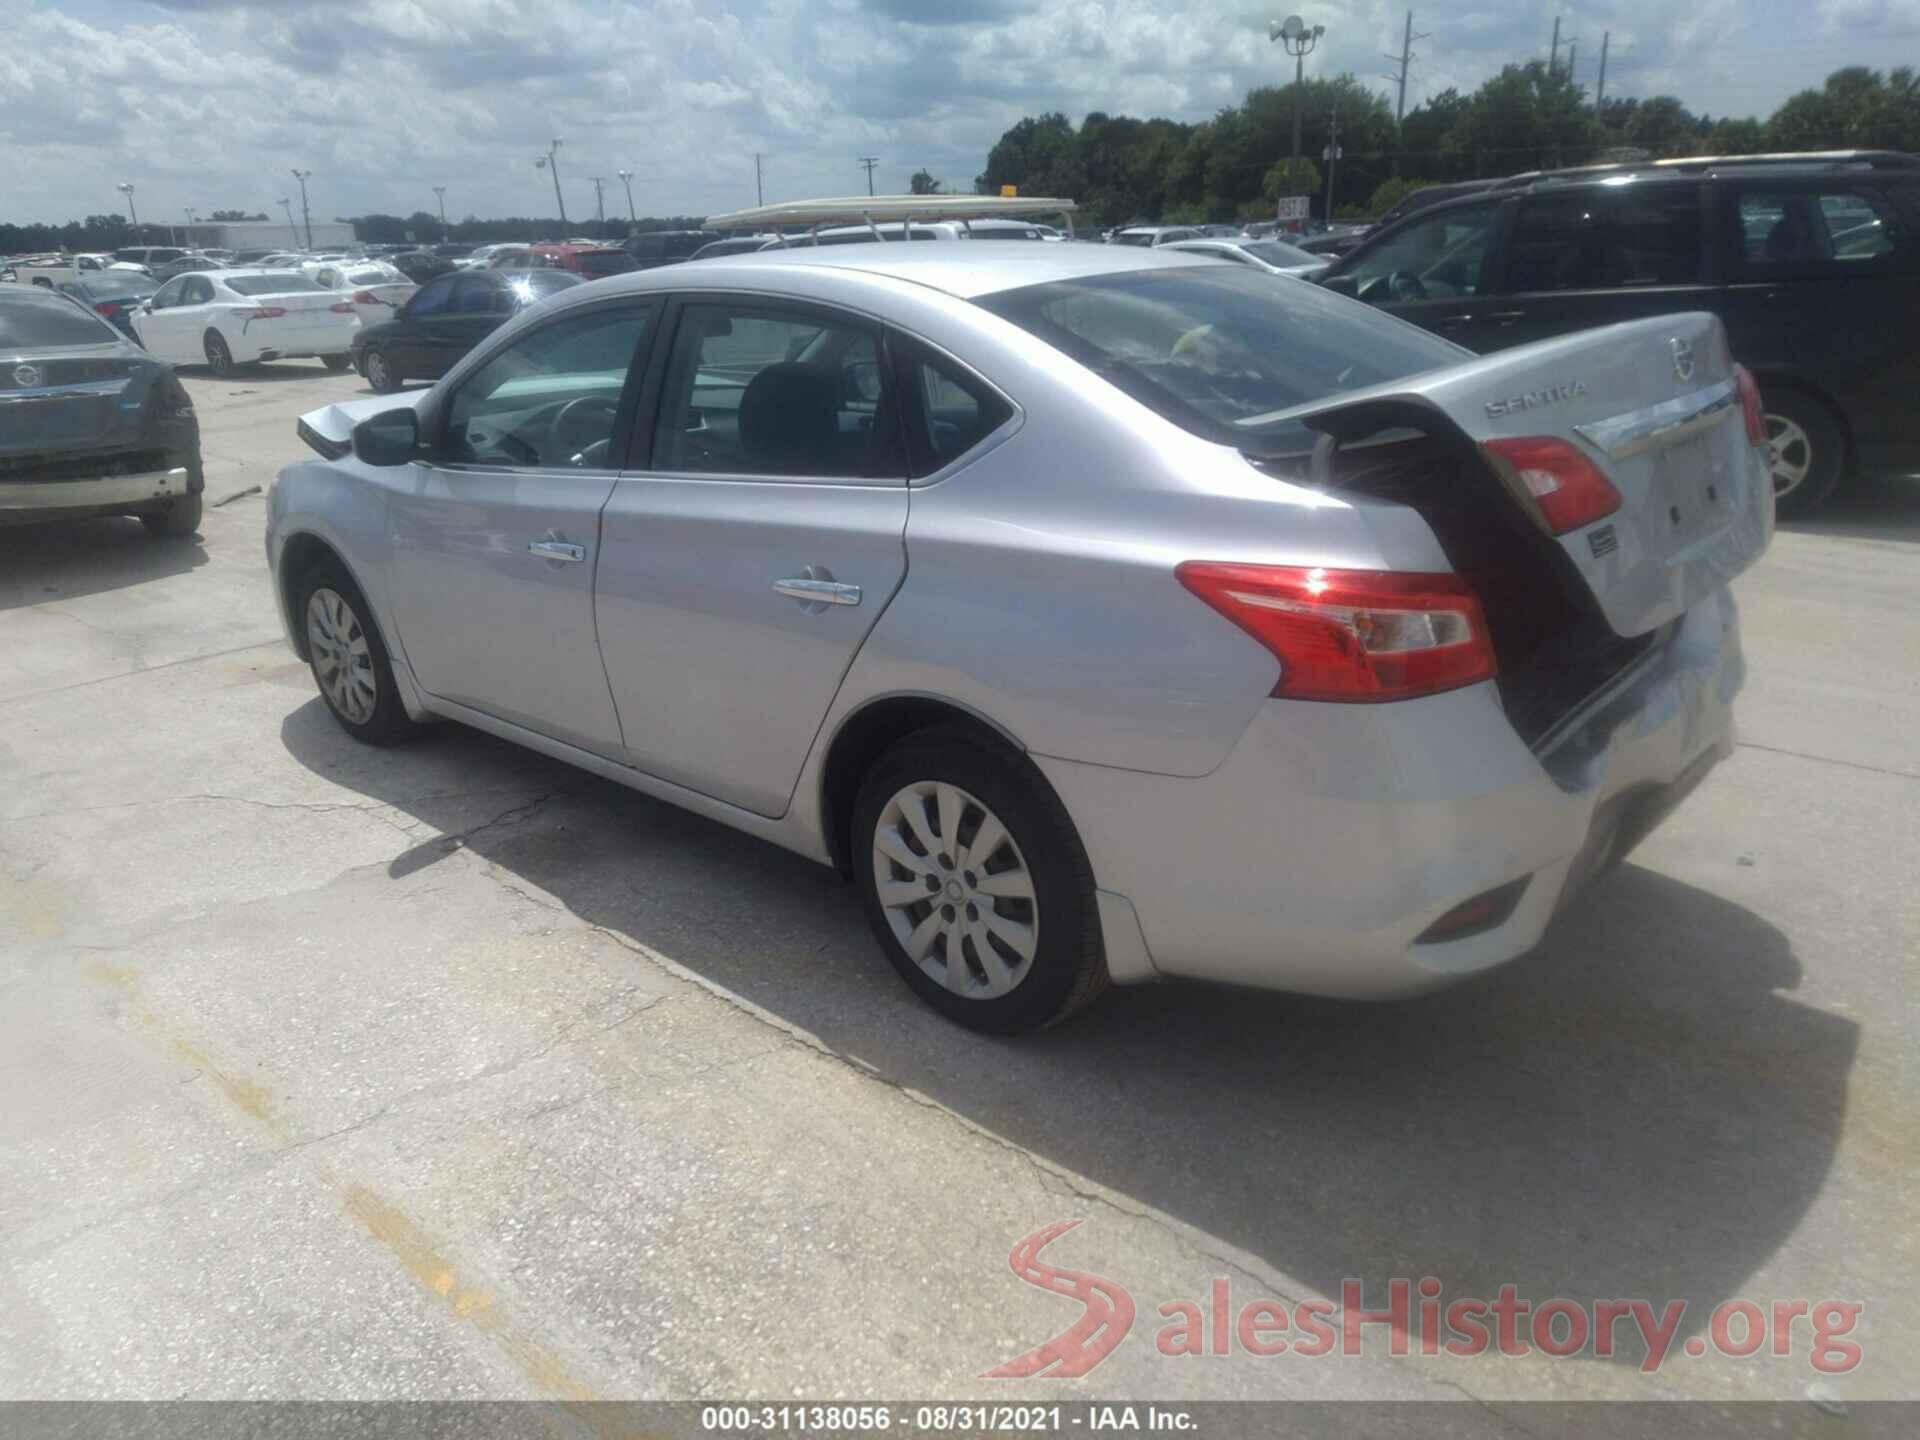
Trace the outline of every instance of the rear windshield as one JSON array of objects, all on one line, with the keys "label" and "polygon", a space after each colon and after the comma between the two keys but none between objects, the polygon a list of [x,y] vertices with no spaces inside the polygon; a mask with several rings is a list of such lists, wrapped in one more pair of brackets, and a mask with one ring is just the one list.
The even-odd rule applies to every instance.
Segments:
[{"label": "rear windshield", "polygon": [[589,252],[578,254],[574,259],[580,273],[589,277],[597,278],[626,273],[637,268],[639,263],[634,257],[623,250],[611,250],[600,252]]},{"label": "rear windshield", "polygon": [[1460,362],[1466,354],[1446,341],[1311,284],[1278,284],[1264,272],[1209,266],[1119,273],[1025,287],[982,297],[977,303],[1053,345],[1167,419],[1205,438],[1265,456],[1310,449],[1314,435],[1298,422],[1266,418],[1336,394]]},{"label": "rear windshield", "polygon": [[231,277],[224,282],[230,289],[243,296],[275,295],[307,291],[319,291],[324,288],[309,276],[297,273],[286,273],[268,276],[262,275]]},{"label": "rear windshield", "polygon": [[154,281],[144,276],[127,272],[86,279],[83,286],[85,294],[93,300],[107,300],[131,296],[142,297],[155,293],[158,287]]},{"label": "rear windshield", "polygon": [[119,340],[119,333],[94,313],[64,296],[24,294],[0,297],[0,350],[31,350],[69,346],[95,345]]},{"label": "rear windshield", "polygon": [[1112,236],[1112,243],[1131,246],[1152,247],[1154,237],[1152,232],[1122,232]]}]

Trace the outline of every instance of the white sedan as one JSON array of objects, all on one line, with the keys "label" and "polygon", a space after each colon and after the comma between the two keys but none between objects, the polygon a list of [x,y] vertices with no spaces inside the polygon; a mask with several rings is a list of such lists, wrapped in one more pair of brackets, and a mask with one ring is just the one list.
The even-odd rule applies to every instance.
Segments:
[{"label": "white sedan", "polygon": [[395,318],[398,311],[420,287],[394,266],[378,260],[347,260],[338,262],[311,264],[304,269],[324,289],[346,293],[362,326],[369,327]]},{"label": "white sedan", "polygon": [[352,302],[303,274],[282,270],[238,269],[183,274],[167,282],[131,316],[135,332],[146,349],[156,357],[180,364],[205,364],[216,376],[230,376],[238,365],[285,358],[320,358],[329,370],[345,370],[349,365],[352,339],[361,324]]}]

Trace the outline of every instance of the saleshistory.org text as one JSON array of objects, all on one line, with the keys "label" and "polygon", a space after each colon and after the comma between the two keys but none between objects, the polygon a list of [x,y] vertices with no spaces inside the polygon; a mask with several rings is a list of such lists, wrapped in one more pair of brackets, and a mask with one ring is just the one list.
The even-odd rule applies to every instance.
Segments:
[{"label": "saleshistory.org text", "polygon": [[[1820,1375],[1846,1375],[1860,1366],[1863,1350],[1850,1337],[1865,1306],[1858,1301],[1777,1299],[1766,1304],[1730,1299],[1712,1309],[1704,1333],[1679,1340],[1689,1308],[1686,1300],[1523,1298],[1513,1284],[1502,1285],[1493,1298],[1447,1297],[1438,1277],[1392,1278],[1370,1298],[1360,1279],[1344,1280],[1339,1301],[1315,1298],[1288,1304],[1270,1297],[1236,1302],[1228,1278],[1212,1278],[1204,1298],[1172,1300],[1156,1307],[1162,1321],[1153,1345],[1165,1357],[1360,1356],[1370,1341],[1395,1356],[1466,1357],[1485,1355],[1611,1358],[1637,1341],[1644,1350],[1639,1369],[1657,1373],[1677,1351],[1689,1356],[1804,1358]],[[1132,1330],[1138,1309],[1131,1293],[1112,1279],[1045,1263],[1039,1252],[1081,1222],[1073,1219],[1041,1228],[1017,1242],[1008,1259],[1013,1272],[1026,1283],[1082,1304],[1082,1315],[1059,1335],[985,1374],[991,1378],[1067,1378],[1087,1374],[1111,1354]]]}]

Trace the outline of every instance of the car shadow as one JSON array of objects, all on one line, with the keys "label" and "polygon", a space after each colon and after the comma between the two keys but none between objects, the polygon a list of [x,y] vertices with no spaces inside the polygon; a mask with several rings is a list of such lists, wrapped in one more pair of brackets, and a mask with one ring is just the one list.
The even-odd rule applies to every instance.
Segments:
[{"label": "car shadow", "polygon": [[[286,717],[282,743],[303,766],[453,834],[413,847],[390,864],[395,878],[435,865],[462,848],[557,899],[582,920],[644,944],[801,1029],[888,1083],[912,1088],[1006,1141],[1255,1255],[1324,1296],[1361,1277],[1370,1308],[1393,1277],[1439,1276],[1447,1298],[1493,1296],[1507,1283],[1527,1297],[1686,1299],[1685,1336],[1742,1286],[1795,1232],[1833,1163],[1859,1034],[1855,1024],[1793,1000],[1802,971],[1784,934],[1740,906],[1637,865],[1624,865],[1561,915],[1536,955],[1432,998],[1393,1004],[1347,1004],[1192,985],[1114,991],[1073,1024],[1015,1041],[978,1037],[940,1020],[910,995],[879,954],[848,887],[826,869],[734,831],[462,727],[444,726],[410,747],[372,752],[345,739],[316,698]],[[483,823],[529,792],[549,797],[501,823]],[[1622,1325],[1617,1363],[1637,1363],[1641,1352]],[[1090,1211],[1063,1193],[1051,1222]],[[491,811],[476,813],[474,794],[492,790]],[[1126,1255],[1113,1253],[1106,1272],[1124,1276]]]},{"label": "car shadow", "polygon": [[1799,520],[1780,521],[1780,528],[1791,532],[1844,538],[1912,543],[1920,542],[1920,475],[1885,475],[1862,478],[1846,487],[1813,515]]},{"label": "car shadow", "polygon": [[0,611],[123,588],[195,569],[209,562],[200,538],[157,540],[149,535],[139,520],[129,517],[103,518],[0,527]]},{"label": "car shadow", "polygon": [[232,375],[223,378],[216,376],[204,366],[176,366],[184,380],[212,385],[250,385],[261,382],[275,384],[304,380],[309,381],[336,375],[346,378],[354,378],[351,370],[336,372],[328,371],[318,360],[292,360],[255,362],[238,366]]}]

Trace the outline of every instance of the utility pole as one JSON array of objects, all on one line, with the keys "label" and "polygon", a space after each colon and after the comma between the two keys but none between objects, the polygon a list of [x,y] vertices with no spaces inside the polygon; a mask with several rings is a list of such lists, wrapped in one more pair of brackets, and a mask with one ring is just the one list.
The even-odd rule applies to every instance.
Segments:
[{"label": "utility pole", "polygon": [[1577,40],[1569,43],[1569,57],[1567,75],[1570,82],[1575,79],[1577,64]]},{"label": "utility pole", "polygon": [[443,241],[449,238],[449,228],[447,222],[444,201],[445,185],[437,185],[432,187],[437,199],[443,234]]},{"label": "utility pole", "polygon": [[293,217],[290,197],[281,197],[278,203],[282,206],[286,213],[289,225],[290,239],[290,249],[298,250],[299,244],[299,235]]},{"label": "utility pole", "polygon": [[869,192],[870,197],[874,195],[874,170],[879,162],[877,157],[864,156],[858,158],[858,163],[864,167],[867,173]]},{"label": "utility pole", "polygon": [[[1385,77],[1397,83],[1396,124],[1396,143],[1403,124],[1407,84],[1414,53],[1411,47],[1416,39],[1431,38],[1427,33],[1416,35],[1413,31],[1413,12],[1408,10],[1406,17],[1402,52],[1398,56],[1390,54],[1384,57],[1397,64],[1397,71]],[[1401,157],[1397,150],[1393,158],[1393,173],[1398,176]]]},{"label": "utility pole", "polygon": [[1327,162],[1325,221],[1331,226],[1334,214],[1334,182],[1337,163],[1341,153],[1338,141],[1338,112],[1336,107],[1331,113],[1329,142],[1322,155]]},{"label": "utility pole", "polygon": [[299,183],[301,198],[301,206],[306,235],[306,248],[310,252],[313,248],[306,182],[313,172],[306,170],[295,169],[291,172]]},{"label": "utility pole", "polygon": [[625,189],[629,212],[630,224],[636,223],[637,218],[634,209],[634,204],[632,196],[631,181],[634,177],[634,172],[622,169],[616,172],[622,182]]},{"label": "utility pole", "polygon": [[1551,53],[1550,54],[1549,75],[1553,74],[1557,69],[1557,60],[1560,43],[1561,17],[1556,16],[1554,22]]},{"label": "utility pole", "polygon": [[759,152],[755,152],[754,157],[756,189],[756,205],[764,205],[763,172],[762,161],[764,156]]},{"label": "utility pole", "polygon": [[1597,114],[1604,99],[1607,60],[1610,41],[1610,32],[1603,32],[1603,42],[1598,75],[1595,104]]},{"label": "utility pole", "polygon": [[563,239],[567,222],[557,163],[557,152],[563,142],[558,138],[553,138],[548,154],[536,158],[534,164],[536,169],[549,169],[552,175],[557,206],[559,210]]},{"label": "utility pole", "polygon": [[596,191],[596,210],[597,222],[604,232],[604,199],[603,195],[604,177],[590,177]]}]

